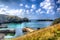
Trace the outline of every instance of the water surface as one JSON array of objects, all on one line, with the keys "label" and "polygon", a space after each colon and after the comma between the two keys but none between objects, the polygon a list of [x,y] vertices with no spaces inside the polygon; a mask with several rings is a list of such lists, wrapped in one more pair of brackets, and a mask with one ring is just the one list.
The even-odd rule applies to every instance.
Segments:
[{"label": "water surface", "polygon": [[[7,24],[8,28],[11,29],[11,28],[16,30],[14,31],[16,32],[14,37],[25,35],[24,34],[22,31],[23,28],[26,27],[33,28],[34,29],[47,27],[50,25],[51,25],[52,21],[42,21],[36,22],[38,21],[35,22],[36,21],[30,22],[17,23],[11,23]],[[11,35],[10,38],[12,37]],[[6,35],[6,37],[7,37],[7,36]],[[8,37],[9,39],[9,36]]]}]

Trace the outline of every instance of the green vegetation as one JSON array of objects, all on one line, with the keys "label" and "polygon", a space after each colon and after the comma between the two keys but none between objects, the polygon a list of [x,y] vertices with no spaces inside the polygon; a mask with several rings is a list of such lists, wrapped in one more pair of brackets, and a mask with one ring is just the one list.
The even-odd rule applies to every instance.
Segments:
[{"label": "green vegetation", "polygon": [[58,18],[54,20],[52,24],[52,25],[60,23],[60,18]]},{"label": "green vegetation", "polygon": [[38,30],[35,31],[31,33],[27,33],[27,34],[20,37],[14,38],[11,40],[60,40],[60,24],[55,24],[57,25],[50,26],[46,28]]},{"label": "green vegetation", "polygon": [[53,19],[39,19],[36,21],[53,21]]},{"label": "green vegetation", "polygon": [[10,33],[6,34],[8,35],[13,36],[16,34]]},{"label": "green vegetation", "polygon": [[3,40],[13,40],[10,38],[6,38]]}]

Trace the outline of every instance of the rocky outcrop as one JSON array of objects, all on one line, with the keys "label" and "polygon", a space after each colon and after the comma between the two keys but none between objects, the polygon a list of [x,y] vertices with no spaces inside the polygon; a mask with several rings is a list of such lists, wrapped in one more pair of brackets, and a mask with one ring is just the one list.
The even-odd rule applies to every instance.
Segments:
[{"label": "rocky outcrop", "polygon": [[6,15],[0,14],[0,23],[8,23],[13,22],[11,23],[15,22],[13,23],[19,23],[24,22],[29,20],[26,18],[21,18],[16,16]]},{"label": "rocky outcrop", "polygon": [[36,31],[30,28],[23,28],[22,31],[25,32],[31,32]]},{"label": "rocky outcrop", "polygon": [[0,29],[0,33],[6,34],[11,33],[15,34],[15,29]]},{"label": "rocky outcrop", "polygon": [[1,23],[0,28],[8,28],[7,24],[2,24]]},{"label": "rocky outcrop", "polygon": [[0,40],[4,40],[4,38],[5,34],[1,33],[0,34]]},{"label": "rocky outcrop", "polygon": [[52,25],[60,23],[60,18],[56,18],[51,25]]}]

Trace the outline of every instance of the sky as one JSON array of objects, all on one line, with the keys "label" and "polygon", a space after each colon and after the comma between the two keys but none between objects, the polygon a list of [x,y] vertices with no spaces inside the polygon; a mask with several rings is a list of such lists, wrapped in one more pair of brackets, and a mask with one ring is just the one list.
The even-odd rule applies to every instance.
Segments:
[{"label": "sky", "polygon": [[23,18],[25,17],[29,19],[54,19],[60,17],[60,0],[0,0],[0,14],[11,15],[17,16]]}]

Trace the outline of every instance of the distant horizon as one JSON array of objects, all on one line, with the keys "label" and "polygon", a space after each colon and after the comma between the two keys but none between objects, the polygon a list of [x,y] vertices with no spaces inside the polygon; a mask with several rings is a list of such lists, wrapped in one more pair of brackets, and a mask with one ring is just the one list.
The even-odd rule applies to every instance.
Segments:
[{"label": "distant horizon", "polygon": [[[35,19],[30,19],[26,17],[19,17],[21,18],[26,18],[30,20],[41,20],[48,19],[53,20],[57,18],[52,18],[54,19],[50,18],[52,19],[48,18],[47,18]],[[15,16],[17,15],[10,15],[4,14],[0,14],[1,15],[13,16]],[[20,16],[17,16],[18,17]],[[58,16],[58,18],[59,18],[59,17]]]}]

